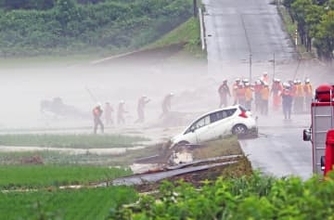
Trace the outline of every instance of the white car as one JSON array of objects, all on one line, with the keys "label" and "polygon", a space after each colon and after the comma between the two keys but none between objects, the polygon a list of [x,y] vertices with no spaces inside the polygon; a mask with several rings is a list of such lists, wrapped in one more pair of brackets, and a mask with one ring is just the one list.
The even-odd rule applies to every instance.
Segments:
[{"label": "white car", "polygon": [[234,105],[209,112],[199,117],[194,121],[181,133],[175,136],[171,139],[172,145],[197,144],[202,143],[206,141],[213,140],[233,135],[241,136],[245,135],[249,135],[257,137],[258,133],[257,118],[252,117],[252,113],[242,106],[240,105]]}]

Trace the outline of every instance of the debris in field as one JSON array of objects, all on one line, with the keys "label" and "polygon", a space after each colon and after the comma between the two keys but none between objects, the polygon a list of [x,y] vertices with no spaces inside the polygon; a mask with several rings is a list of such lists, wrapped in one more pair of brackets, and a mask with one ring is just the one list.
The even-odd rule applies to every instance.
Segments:
[{"label": "debris in field", "polygon": [[183,151],[177,152],[174,151],[171,156],[169,160],[170,162],[171,163],[176,165],[177,164],[181,164],[191,162],[193,161],[193,156],[191,152],[185,149],[181,150]]},{"label": "debris in field", "polygon": [[20,161],[21,164],[32,164],[39,165],[44,164],[42,157],[38,155],[33,155],[35,156],[29,156],[21,158]]},{"label": "debris in field", "polygon": [[126,177],[118,178],[113,180],[110,185],[138,185],[155,182],[168,178],[188,173],[191,173],[216,167],[227,166],[238,162],[236,161],[230,161],[228,162],[224,162],[209,164],[199,166],[189,167],[173,170],[159,172],[153,173],[146,173],[138,175],[134,175]]},{"label": "debris in field", "polygon": [[157,164],[141,164],[135,163],[131,165],[130,168],[134,174],[138,174],[150,172],[156,172],[157,170],[161,170],[161,165]]}]

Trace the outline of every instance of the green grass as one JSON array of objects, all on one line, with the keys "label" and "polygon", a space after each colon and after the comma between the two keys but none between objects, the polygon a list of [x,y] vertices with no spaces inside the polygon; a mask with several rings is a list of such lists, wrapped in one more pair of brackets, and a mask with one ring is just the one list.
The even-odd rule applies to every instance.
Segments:
[{"label": "green grass", "polygon": [[97,182],[110,180],[114,178],[131,174],[130,170],[121,169],[96,166],[57,165],[2,165],[0,168],[1,177],[0,180],[0,189],[27,188],[35,188],[56,187],[64,185],[70,185],[75,184],[86,185],[93,182],[95,183]]},{"label": "green grass", "polygon": [[99,56],[94,54],[93,55],[89,55],[85,54],[81,55],[77,54],[79,55],[59,56],[52,55],[48,56],[44,56],[22,57],[0,58],[0,68],[15,68],[38,67],[44,67],[65,66],[71,66],[81,64],[87,64],[93,60],[98,59],[99,59]]},{"label": "green grass", "polygon": [[122,204],[131,203],[136,201],[138,197],[137,193],[133,189],[126,187],[108,187],[106,188],[70,190],[62,190],[30,192],[20,192],[0,193],[0,219],[12,220],[21,219],[33,219],[40,220],[44,219],[73,220],[100,220],[105,219],[109,215],[110,211]]},{"label": "green grass", "polygon": [[[105,52],[106,51],[99,53],[95,52],[88,54],[79,54],[75,55],[73,54],[66,56],[57,56],[53,55],[47,56],[25,57],[0,58],[0,68],[15,68],[38,67],[68,66],[83,65],[88,64],[94,60],[100,59],[103,57],[109,56],[111,55]],[[157,48],[162,47],[167,47],[174,44],[185,43],[184,52],[198,58],[202,58],[206,57],[206,52],[201,50],[200,33],[200,27],[198,19],[193,17],[175,29],[165,35],[157,41],[142,48],[142,50]],[[112,55],[116,55],[115,53]]]},{"label": "green grass", "polygon": [[163,47],[167,47],[171,45],[178,44],[185,44],[184,51],[189,53],[195,56],[196,57],[202,58],[206,56],[205,52],[201,50],[200,31],[200,27],[199,20],[193,17],[181,25],[165,35],[161,38],[160,39],[144,48],[145,49],[149,49]]},{"label": "green grass", "polygon": [[117,135],[103,135],[81,134],[75,135],[71,134],[67,135],[47,134],[7,134],[5,135],[0,135],[0,145],[17,146],[31,146],[52,147],[89,148],[110,148],[125,147],[129,147],[133,146],[136,142],[145,141],[149,139],[142,137],[129,136]]}]

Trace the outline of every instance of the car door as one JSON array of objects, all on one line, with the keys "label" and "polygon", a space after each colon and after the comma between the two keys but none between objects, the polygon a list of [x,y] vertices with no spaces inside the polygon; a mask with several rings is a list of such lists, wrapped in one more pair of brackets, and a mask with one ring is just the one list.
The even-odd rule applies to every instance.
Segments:
[{"label": "car door", "polygon": [[210,140],[211,137],[212,139],[211,123],[210,119],[210,115],[206,115],[198,120],[194,125],[195,130],[194,133],[196,134],[197,142],[198,143],[204,142],[205,141]]},{"label": "car door", "polygon": [[233,115],[236,110],[235,108],[230,108],[232,109],[225,109],[211,114],[211,121],[212,119],[211,129],[215,134],[215,138],[221,138],[231,134],[231,131],[234,123],[233,122]]}]

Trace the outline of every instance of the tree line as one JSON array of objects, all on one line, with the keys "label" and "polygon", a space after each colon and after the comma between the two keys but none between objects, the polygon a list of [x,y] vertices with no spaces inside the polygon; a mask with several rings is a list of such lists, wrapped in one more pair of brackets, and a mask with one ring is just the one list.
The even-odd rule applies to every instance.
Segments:
[{"label": "tree line", "polygon": [[[0,56],[23,56],[57,54],[64,54],[83,52],[109,51],[117,52],[136,49],[157,39],[191,17],[192,13],[192,0],[103,0],[25,0],[1,0],[2,4],[8,2],[17,3],[22,8],[16,9],[0,8]],[[38,5],[37,8],[28,7],[29,3]],[[20,3],[24,1],[27,5]]]},{"label": "tree line", "polygon": [[319,58],[326,60],[334,60],[334,0],[284,0],[284,5],[287,9],[293,21],[297,23],[297,28],[298,34],[302,44],[303,44],[309,53],[311,51],[312,47],[316,48],[317,54]]},{"label": "tree line", "polygon": [[[32,10],[32,9],[39,10],[47,10],[53,8],[56,4],[57,0],[0,0],[0,7],[1,9],[10,10],[15,10],[19,9]],[[76,3],[81,4],[95,4],[107,1],[105,0],[76,0]],[[122,2],[130,2],[129,0],[127,1],[126,0]]]}]

